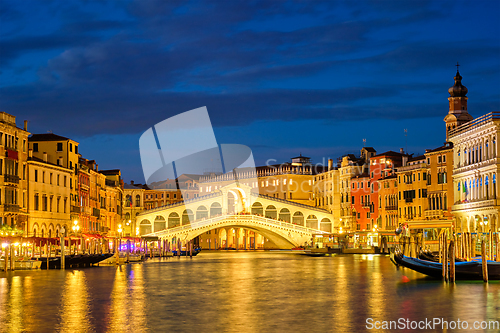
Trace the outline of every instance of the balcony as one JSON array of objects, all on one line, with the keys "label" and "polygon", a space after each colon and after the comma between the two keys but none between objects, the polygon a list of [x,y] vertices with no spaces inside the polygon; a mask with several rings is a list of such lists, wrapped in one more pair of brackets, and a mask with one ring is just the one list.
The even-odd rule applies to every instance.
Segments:
[{"label": "balcony", "polygon": [[408,203],[412,203],[413,202],[413,198],[405,198],[405,202]]},{"label": "balcony", "polygon": [[5,204],[3,205],[2,205],[4,209],[4,212],[19,212],[19,205],[11,204]]},{"label": "balcony", "polygon": [[484,199],[486,200],[481,200],[458,202],[453,205],[452,210],[454,212],[462,210],[474,209],[483,208],[493,208],[496,206],[500,205],[500,200],[496,199]]},{"label": "balcony", "polygon": [[372,202],[362,202],[361,204],[363,208],[368,208],[372,207]]},{"label": "balcony", "polygon": [[100,209],[96,208],[93,208],[92,215],[95,217],[99,218],[100,216]]},{"label": "balcony", "polygon": [[73,213],[80,213],[80,207],[78,206],[74,206],[72,205],[70,209],[70,212]]},{"label": "balcony", "polygon": [[396,205],[392,205],[388,206],[385,206],[385,210],[398,210],[398,206]]},{"label": "balcony", "polygon": [[440,218],[444,217],[444,210],[428,210],[426,211],[425,212],[425,217],[428,218]]},{"label": "balcony", "polygon": [[4,177],[4,182],[9,183],[19,184],[19,182],[20,178],[18,176],[5,174]]}]

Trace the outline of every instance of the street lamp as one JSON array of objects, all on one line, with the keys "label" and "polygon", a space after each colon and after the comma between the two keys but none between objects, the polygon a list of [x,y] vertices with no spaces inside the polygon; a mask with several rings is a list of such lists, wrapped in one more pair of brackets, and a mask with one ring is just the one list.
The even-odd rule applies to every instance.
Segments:
[{"label": "street lamp", "polygon": [[76,220],[74,220],[72,228],[74,234],[76,235],[80,228],[78,224],[78,221]]}]

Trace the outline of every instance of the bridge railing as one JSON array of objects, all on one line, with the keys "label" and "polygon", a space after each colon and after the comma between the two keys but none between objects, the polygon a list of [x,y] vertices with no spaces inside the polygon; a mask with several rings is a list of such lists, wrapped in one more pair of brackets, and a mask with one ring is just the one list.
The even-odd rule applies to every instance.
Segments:
[{"label": "bridge railing", "polygon": [[157,237],[165,236],[169,234],[174,234],[182,231],[204,227],[210,224],[223,220],[234,220],[247,221],[249,220],[262,223],[270,224],[275,226],[279,226],[298,231],[314,234],[327,233],[327,232],[294,224],[287,222],[277,220],[255,215],[222,215],[215,217],[203,220],[196,221],[189,224],[168,229],[162,230],[144,236],[159,236]]}]

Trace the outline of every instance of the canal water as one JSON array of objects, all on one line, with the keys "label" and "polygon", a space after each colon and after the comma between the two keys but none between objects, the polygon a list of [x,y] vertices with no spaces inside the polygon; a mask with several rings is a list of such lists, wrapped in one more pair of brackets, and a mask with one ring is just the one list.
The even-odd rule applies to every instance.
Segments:
[{"label": "canal water", "polygon": [[[203,252],[193,259],[186,258],[154,259],[136,264],[79,269],[0,272],[0,332],[197,332],[365,332],[377,321],[420,321],[438,318],[449,321],[468,321],[470,325],[475,321],[500,319],[500,285],[497,281],[486,285],[481,282],[459,282],[451,286],[406,269],[397,269],[386,255],[340,255],[316,258],[280,252]],[[421,331],[444,331],[440,328]],[[410,282],[403,282],[405,275]]]}]

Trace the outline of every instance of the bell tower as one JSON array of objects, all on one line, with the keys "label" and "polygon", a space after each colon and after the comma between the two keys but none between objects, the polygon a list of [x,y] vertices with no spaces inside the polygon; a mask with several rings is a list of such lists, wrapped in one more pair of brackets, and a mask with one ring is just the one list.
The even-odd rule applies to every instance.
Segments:
[{"label": "bell tower", "polygon": [[449,99],[449,110],[448,114],[444,119],[446,126],[446,141],[449,141],[449,132],[459,126],[472,120],[474,118],[467,112],[467,99],[466,95],[469,90],[461,83],[462,77],[460,74],[458,69],[460,65],[457,62],[457,72],[454,78],[455,83],[448,91],[450,95]]}]

